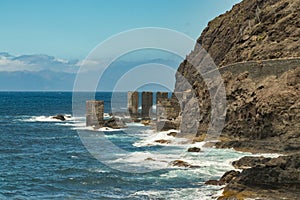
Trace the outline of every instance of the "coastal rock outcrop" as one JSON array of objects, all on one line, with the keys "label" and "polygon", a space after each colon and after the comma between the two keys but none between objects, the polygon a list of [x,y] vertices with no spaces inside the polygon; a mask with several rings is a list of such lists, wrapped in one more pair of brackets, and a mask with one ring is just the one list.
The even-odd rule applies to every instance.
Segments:
[{"label": "coastal rock outcrop", "polygon": [[245,162],[252,168],[245,169],[233,179],[225,186],[223,196],[218,199],[230,199],[235,198],[240,199],[247,198],[278,199],[297,199],[300,195],[300,153],[287,156],[281,156],[277,158],[266,158],[248,157],[247,159],[243,158],[236,162],[241,163]]}]

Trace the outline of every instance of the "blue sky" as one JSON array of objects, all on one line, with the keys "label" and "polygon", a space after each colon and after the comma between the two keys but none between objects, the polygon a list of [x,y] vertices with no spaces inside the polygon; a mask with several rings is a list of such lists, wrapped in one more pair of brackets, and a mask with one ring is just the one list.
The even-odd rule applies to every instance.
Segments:
[{"label": "blue sky", "polygon": [[32,54],[45,54],[60,58],[71,59],[82,59],[99,43],[109,37],[122,31],[134,28],[147,27],[160,27],[172,29],[182,32],[195,39],[197,38],[210,20],[229,9],[241,0],[0,0],[0,52],[8,52],[15,55]]}]

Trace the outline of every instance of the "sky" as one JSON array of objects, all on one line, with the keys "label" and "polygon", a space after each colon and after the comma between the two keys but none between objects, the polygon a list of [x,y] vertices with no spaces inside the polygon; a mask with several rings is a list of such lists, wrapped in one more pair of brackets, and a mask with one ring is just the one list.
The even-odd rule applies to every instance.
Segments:
[{"label": "sky", "polygon": [[44,54],[70,60],[74,59],[83,60],[93,48],[98,44],[111,36],[130,29],[145,27],[159,27],[172,29],[186,34],[196,40],[209,21],[228,10],[241,0],[0,0],[0,52],[6,52],[15,55]]}]

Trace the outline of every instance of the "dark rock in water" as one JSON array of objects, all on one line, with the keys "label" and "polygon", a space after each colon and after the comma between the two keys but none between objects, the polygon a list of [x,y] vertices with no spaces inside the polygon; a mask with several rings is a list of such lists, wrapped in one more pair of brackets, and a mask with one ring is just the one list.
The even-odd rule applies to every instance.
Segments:
[{"label": "dark rock in water", "polygon": [[188,149],[188,152],[201,152],[201,149],[197,147],[192,147]]},{"label": "dark rock in water", "polygon": [[149,126],[151,124],[151,120],[149,119],[145,119],[141,120],[140,124],[141,123],[146,126]]},{"label": "dark rock in water", "polygon": [[146,161],[154,161],[156,160],[150,157],[149,157],[144,160]]},{"label": "dark rock in water", "polygon": [[63,121],[67,120],[66,119],[64,115],[57,115],[52,117],[53,119],[57,119]]},{"label": "dark rock in water", "polygon": [[263,159],[262,157],[258,158],[252,158],[241,159],[236,163],[242,163],[243,159],[246,162],[245,165],[252,165],[252,168],[245,169],[234,179],[226,186],[224,190],[223,195],[220,199],[228,199],[237,197],[242,196],[250,198],[277,199],[297,199],[300,195],[300,153],[288,156],[281,156],[277,158],[273,158]]},{"label": "dark rock in water", "polygon": [[171,136],[175,137],[177,134],[177,132],[171,132],[166,135]]},{"label": "dark rock in water", "polygon": [[104,127],[108,127],[114,129],[116,129],[125,128],[126,126],[123,121],[119,120],[118,118],[112,117],[112,118],[105,120],[104,121],[103,127],[104,125]]},{"label": "dark rock in water", "polygon": [[161,140],[155,140],[156,143],[167,144],[171,143],[171,141],[169,140],[159,139]]},{"label": "dark rock in water", "polygon": [[184,161],[180,160],[175,160],[170,163],[172,166],[180,167],[191,168],[198,168],[201,166],[192,165]]},{"label": "dark rock in water", "polygon": [[227,172],[219,179],[221,180],[209,180],[205,182],[205,184],[210,185],[224,185],[230,182],[236,178],[240,173],[240,172],[233,170]]},{"label": "dark rock in water", "polygon": [[220,185],[220,182],[217,180],[209,180],[204,183],[207,185]]}]

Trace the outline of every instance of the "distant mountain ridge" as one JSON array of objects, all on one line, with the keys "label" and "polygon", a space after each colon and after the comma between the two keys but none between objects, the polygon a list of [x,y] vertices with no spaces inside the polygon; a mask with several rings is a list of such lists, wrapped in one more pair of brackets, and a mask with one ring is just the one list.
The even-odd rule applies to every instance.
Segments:
[{"label": "distant mountain ridge", "polygon": [[[77,60],[66,60],[47,55],[40,54],[15,56],[5,52],[0,52],[0,91],[72,91],[77,73],[81,65],[81,62]],[[143,59],[136,58],[136,60],[120,60],[113,63],[106,70],[98,89],[102,91],[111,91],[114,89],[114,85],[123,75],[134,67],[149,63],[157,63],[166,65],[174,68],[174,73],[180,61],[180,58],[167,59],[151,57],[148,59],[141,58]],[[98,62],[94,65],[95,69],[105,64],[105,62]],[[95,73],[93,72],[85,71],[81,73]]]}]

